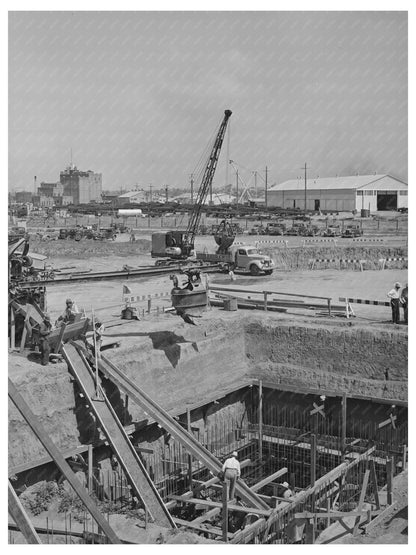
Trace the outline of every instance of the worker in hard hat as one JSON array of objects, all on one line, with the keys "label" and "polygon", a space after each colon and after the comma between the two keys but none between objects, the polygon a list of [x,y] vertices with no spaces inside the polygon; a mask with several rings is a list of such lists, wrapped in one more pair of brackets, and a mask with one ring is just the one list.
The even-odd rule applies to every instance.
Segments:
[{"label": "worker in hard hat", "polygon": [[390,299],[390,303],[392,310],[392,319],[393,323],[399,324],[400,320],[400,290],[402,286],[399,282],[396,282],[393,289],[386,294]]},{"label": "worker in hard hat", "polygon": [[282,496],[284,499],[288,499],[292,497],[293,496],[293,492],[290,487],[288,481],[287,483],[286,481],[281,484],[280,484],[283,490],[283,492]]},{"label": "worker in hard hat", "polygon": [[240,464],[238,460],[238,454],[235,450],[230,457],[226,459],[223,465],[222,470],[224,474],[224,479],[229,482],[229,500],[234,500],[235,487],[237,479],[241,477],[241,471]]},{"label": "worker in hard hat", "polygon": [[52,327],[49,314],[45,313],[42,321],[39,327],[39,345],[41,356],[41,364],[45,366],[48,365],[49,361],[50,350],[49,337]]},{"label": "worker in hard hat", "polygon": [[69,324],[74,322],[75,320],[75,315],[80,312],[79,311],[76,305],[72,299],[67,297],[66,302],[66,307],[63,313],[59,317],[56,322],[56,325],[59,326],[65,323]]}]

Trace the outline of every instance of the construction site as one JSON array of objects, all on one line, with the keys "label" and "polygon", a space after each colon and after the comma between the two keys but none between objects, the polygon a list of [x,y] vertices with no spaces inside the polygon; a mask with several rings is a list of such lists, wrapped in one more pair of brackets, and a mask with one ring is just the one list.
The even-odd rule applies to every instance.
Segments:
[{"label": "construction site", "polygon": [[[407,231],[398,228],[343,241],[315,238],[296,243],[267,239],[251,244],[225,219],[211,238],[196,235],[216,168],[231,111],[226,109],[202,172],[197,196],[186,227],[153,233],[137,227],[135,243],[120,238],[110,243],[43,243],[27,236],[9,241],[9,543],[92,544],[150,544],[183,543],[250,544],[407,543],[408,393],[408,339],[407,314],[400,306],[400,323],[393,323],[388,293],[395,282],[404,290],[407,279]],[[238,475],[231,481],[227,473],[229,460],[238,465]],[[59,269],[54,278],[46,270],[48,263]]]}]

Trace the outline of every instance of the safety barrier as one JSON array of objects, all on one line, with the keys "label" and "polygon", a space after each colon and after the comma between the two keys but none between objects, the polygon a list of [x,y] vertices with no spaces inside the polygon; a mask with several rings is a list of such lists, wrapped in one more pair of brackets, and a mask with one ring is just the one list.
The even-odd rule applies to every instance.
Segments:
[{"label": "safety barrier", "polygon": [[379,269],[384,270],[387,262],[398,261],[407,262],[409,258],[405,257],[394,257],[392,258],[383,258],[378,260],[379,264]]},{"label": "safety barrier", "polygon": [[341,269],[342,264],[355,263],[360,265],[360,271],[363,271],[364,269],[363,265],[367,262],[367,260],[353,259],[309,259],[308,263],[310,264],[310,270],[314,269],[316,263],[335,263],[339,265],[339,269]]},{"label": "safety barrier", "polygon": [[370,238],[353,238],[353,241],[356,242],[384,242],[384,239]]},{"label": "safety barrier", "polygon": [[337,243],[337,239],[335,238],[317,238],[319,239],[314,238],[312,239],[303,239],[302,241],[303,245],[315,243],[333,243],[335,246]]},{"label": "safety barrier", "polygon": [[350,303],[368,305],[390,307],[390,301],[381,301],[362,299],[356,299],[345,297],[340,297],[339,302],[345,303],[346,315],[347,319],[351,316],[356,316]]},{"label": "safety barrier", "polygon": [[256,246],[260,244],[284,244],[287,248],[288,244],[288,241],[286,240],[259,240],[255,242]]}]

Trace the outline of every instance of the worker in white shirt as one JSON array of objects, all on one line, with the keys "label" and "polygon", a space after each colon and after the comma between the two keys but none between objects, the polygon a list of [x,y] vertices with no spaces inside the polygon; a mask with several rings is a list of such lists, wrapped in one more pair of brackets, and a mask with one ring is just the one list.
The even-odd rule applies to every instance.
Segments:
[{"label": "worker in white shirt", "polygon": [[223,465],[222,470],[224,474],[224,479],[229,481],[229,500],[234,499],[235,487],[237,479],[241,476],[240,462],[237,460],[238,454],[235,450],[230,457],[226,459]]},{"label": "worker in white shirt", "polygon": [[284,499],[288,499],[292,497],[293,495],[293,493],[289,486],[288,482],[283,482],[281,485],[283,489],[283,497]]},{"label": "worker in white shirt", "polygon": [[393,289],[386,294],[390,298],[390,302],[392,310],[392,319],[393,323],[399,324],[400,320],[400,299],[401,295],[400,294],[401,284],[398,282],[396,282]]}]

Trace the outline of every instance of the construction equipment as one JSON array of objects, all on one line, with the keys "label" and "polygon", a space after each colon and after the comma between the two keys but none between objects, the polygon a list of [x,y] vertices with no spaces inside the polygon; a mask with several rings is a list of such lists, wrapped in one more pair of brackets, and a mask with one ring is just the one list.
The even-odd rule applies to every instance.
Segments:
[{"label": "construction equipment", "polygon": [[231,110],[225,110],[223,119],[221,123],[218,131],[204,171],[202,179],[197,195],[196,201],[193,207],[186,230],[182,231],[176,230],[163,233],[156,233],[152,235],[152,257],[168,257],[172,259],[188,259],[194,250],[194,240],[201,220],[202,208],[206,201],[208,193],[212,184],[222,145],[228,121],[232,113]]}]

